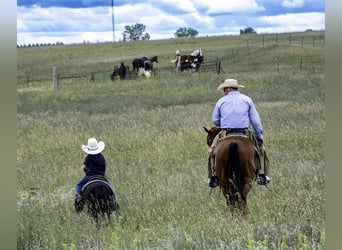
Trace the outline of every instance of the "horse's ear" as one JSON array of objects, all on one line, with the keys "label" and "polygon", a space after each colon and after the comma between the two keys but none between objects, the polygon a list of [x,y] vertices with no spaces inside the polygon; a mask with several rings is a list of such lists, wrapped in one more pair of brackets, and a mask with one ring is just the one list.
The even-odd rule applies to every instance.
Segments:
[{"label": "horse's ear", "polygon": [[209,133],[209,130],[205,127],[203,127],[204,130],[208,133]]}]

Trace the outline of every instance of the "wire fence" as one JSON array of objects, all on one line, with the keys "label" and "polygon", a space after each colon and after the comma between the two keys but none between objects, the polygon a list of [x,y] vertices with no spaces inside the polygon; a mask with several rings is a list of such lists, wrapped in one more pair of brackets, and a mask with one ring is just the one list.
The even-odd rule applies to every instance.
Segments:
[{"label": "wire fence", "polygon": [[[205,59],[200,68],[196,72],[212,72],[218,74],[225,73],[226,69],[234,69],[240,57],[247,55],[251,55],[263,48],[287,46],[291,46],[304,48],[311,47],[324,47],[325,43],[324,31],[318,34],[308,35],[299,35],[295,33],[246,36],[240,36],[240,41],[237,46],[234,42],[234,47],[228,48],[222,52],[222,58],[216,58],[210,57],[211,51],[208,51],[204,58]],[[52,75],[39,78],[33,75],[27,76],[17,76],[17,85],[30,87],[31,85],[50,82],[55,87],[62,83],[67,83],[77,79],[81,79],[94,82],[99,81],[107,81],[111,80],[112,71],[107,70],[103,71],[79,74],[65,75],[57,74],[54,68]],[[319,58],[314,61],[304,57],[289,60],[288,58],[275,57],[267,69],[278,72],[287,71],[309,71],[313,73],[323,73],[325,63],[324,58]],[[170,75],[176,73],[175,67],[156,67],[152,74],[161,76]],[[137,75],[134,71],[129,71],[125,79],[136,79]],[[225,64],[223,65],[222,60]]]},{"label": "wire fence", "polygon": [[[112,71],[103,71],[99,72],[93,72],[86,74],[81,74],[65,75],[55,74],[57,75],[52,74],[52,77],[48,78],[48,77],[39,79],[27,77],[28,78],[18,78],[18,85],[23,86],[29,87],[33,85],[42,83],[51,82],[54,87],[56,87],[62,83],[68,84],[75,80],[84,80],[92,82],[108,81],[112,79],[111,78]],[[274,62],[275,63],[267,67],[264,66],[262,70],[268,70],[280,72],[297,71],[308,71],[314,73],[324,73],[325,60],[308,61],[304,58],[300,58],[295,61],[290,62],[286,61],[282,61],[281,57],[277,57]],[[208,72],[212,72],[216,74],[225,73],[229,70],[233,72],[235,62],[232,61],[223,65],[220,59],[214,59],[216,60],[205,61],[197,71],[193,70],[193,72],[201,73]],[[176,70],[174,67],[167,67],[165,68],[155,68],[152,73],[152,75],[157,76],[169,76],[178,72]],[[132,71],[128,71],[125,80],[135,80],[139,75]],[[114,82],[121,79],[117,76]]]}]

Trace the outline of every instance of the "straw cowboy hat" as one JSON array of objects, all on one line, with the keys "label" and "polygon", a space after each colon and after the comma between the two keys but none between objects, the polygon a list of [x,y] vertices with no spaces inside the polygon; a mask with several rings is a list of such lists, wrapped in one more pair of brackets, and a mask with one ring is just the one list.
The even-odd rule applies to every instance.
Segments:
[{"label": "straw cowboy hat", "polygon": [[221,83],[217,89],[219,91],[223,90],[225,88],[230,87],[235,88],[239,88],[239,87],[243,88],[246,86],[240,85],[239,85],[237,80],[233,79],[226,79],[224,83]]},{"label": "straw cowboy hat", "polygon": [[104,142],[103,141],[97,142],[98,141],[94,138],[89,138],[88,141],[88,145],[82,145],[82,149],[85,153],[93,155],[101,153],[104,150],[105,146]]}]

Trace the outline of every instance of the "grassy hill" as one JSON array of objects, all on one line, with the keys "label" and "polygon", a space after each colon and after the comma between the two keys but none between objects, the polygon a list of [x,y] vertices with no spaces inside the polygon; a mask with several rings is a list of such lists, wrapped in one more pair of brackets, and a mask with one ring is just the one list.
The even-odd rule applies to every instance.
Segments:
[{"label": "grassy hill", "polygon": [[[120,43],[88,44],[22,48],[17,49],[18,71],[18,97],[17,176],[18,180],[17,203],[18,249],[265,249],[325,249],[325,164],[324,155],[325,133],[324,32],[301,33],[213,37]],[[227,211],[224,198],[216,188],[211,193],[207,185],[207,154],[206,135],[202,126],[211,127],[211,115],[215,102],[223,95],[215,89],[226,78],[234,78],[247,87],[241,91],[252,97],[263,121],[266,148],[270,158],[272,183],[267,188],[254,184],[248,197],[249,215],[245,218]],[[107,177],[115,187],[122,214],[114,218],[110,227],[97,227],[91,219],[73,211],[74,186],[83,174],[81,168],[85,155],[80,148],[92,135],[106,143],[104,154],[107,160]],[[129,65],[134,57],[158,55],[159,63],[155,65],[161,72],[169,72],[146,78],[112,82],[109,77],[113,66],[123,60]],[[213,71],[175,74],[170,72],[175,51],[190,53],[199,47],[203,49],[205,60],[220,59],[224,72],[218,75]],[[54,65],[62,76],[85,74],[86,78],[73,78],[60,81],[58,89],[52,89],[52,69]],[[104,76],[91,81],[89,77],[94,71]]]}]

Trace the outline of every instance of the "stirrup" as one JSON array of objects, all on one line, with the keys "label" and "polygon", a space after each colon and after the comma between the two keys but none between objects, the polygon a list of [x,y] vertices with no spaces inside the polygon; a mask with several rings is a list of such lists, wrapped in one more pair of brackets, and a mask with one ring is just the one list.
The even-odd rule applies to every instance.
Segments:
[{"label": "stirrup", "polygon": [[212,176],[208,179],[208,183],[209,187],[214,188],[218,186],[219,185],[219,181],[217,176]]},{"label": "stirrup", "polygon": [[267,175],[263,174],[259,175],[258,173],[256,180],[256,182],[260,185],[264,185],[268,184],[271,180]]}]

